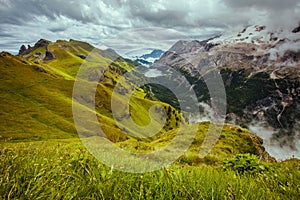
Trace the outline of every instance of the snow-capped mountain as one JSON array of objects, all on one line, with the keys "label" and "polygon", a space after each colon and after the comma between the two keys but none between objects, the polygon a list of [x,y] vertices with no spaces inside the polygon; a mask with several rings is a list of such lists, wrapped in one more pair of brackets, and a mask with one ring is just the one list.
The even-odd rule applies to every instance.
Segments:
[{"label": "snow-capped mountain", "polygon": [[227,47],[232,48],[232,46],[245,46],[247,45],[253,49],[253,51],[247,53],[253,55],[256,60],[257,56],[259,58],[264,55],[268,55],[267,61],[269,65],[283,66],[293,66],[298,65],[298,60],[285,59],[290,56],[286,54],[293,52],[298,52],[300,44],[300,24],[297,26],[290,30],[283,29],[279,29],[275,30],[270,28],[266,26],[249,26],[243,29],[237,33],[233,33],[225,34],[209,41],[209,43],[214,44],[221,44],[222,48]]},{"label": "snow-capped mountain", "polygon": [[157,49],[141,49],[143,50],[138,50],[130,52],[124,56],[143,65],[147,67],[149,67],[157,60],[163,55],[164,51]]}]

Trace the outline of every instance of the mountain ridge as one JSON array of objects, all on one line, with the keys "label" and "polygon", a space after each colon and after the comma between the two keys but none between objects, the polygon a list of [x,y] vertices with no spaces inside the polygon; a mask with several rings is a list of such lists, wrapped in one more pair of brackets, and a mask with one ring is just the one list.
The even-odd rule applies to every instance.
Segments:
[{"label": "mountain ridge", "polygon": [[[274,134],[267,136],[262,133],[256,132],[262,137],[264,136],[270,145],[278,146],[282,145],[291,147],[291,152],[300,156],[297,147],[299,143],[300,99],[300,49],[294,46],[300,41],[300,35],[291,31],[289,35],[284,32],[275,33],[270,32],[266,26],[252,26],[242,30],[238,34],[229,36],[222,36],[202,41],[180,41],[173,45],[158,61],[154,63],[154,68],[162,71],[165,75],[168,74],[168,67],[174,68],[186,77],[194,87],[195,91],[198,95],[200,102],[204,102],[210,105],[210,100],[208,92],[202,77],[211,70],[218,70],[223,79],[228,103],[227,108],[228,112],[227,117],[228,122],[235,123],[249,128],[259,122],[265,129],[269,129]],[[295,44],[288,46],[294,42]]]}]

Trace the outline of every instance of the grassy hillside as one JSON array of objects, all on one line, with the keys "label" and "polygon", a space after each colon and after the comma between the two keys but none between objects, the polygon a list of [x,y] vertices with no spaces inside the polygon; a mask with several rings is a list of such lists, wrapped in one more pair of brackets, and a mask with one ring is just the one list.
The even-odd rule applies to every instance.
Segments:
[{"label": "grassy hillside", "polygon": [[[128,137],[121,131],[112,118],[111,107],[111,96],[115,85],[124,73],[131,70],[135,67],[121,58],[117,58],[113,52],[99,50],[86,43],[72,40],[68,41],[58,41],[53,43],[45,40],[40,40],[37,44],[21,56],[14,56],[4,52],[0,55],[0,71],[1,75],[0,98],[0,123],[1,141],[8,140],[16,141],[67,138],[78,137],[74,126],[72,112],[72,98],[73,86],[80,66],[84,64],[84,73],[91,82],[100,80],[96,94],[96,112],[103,129],[107,129],[106,134],[112,141],[124,140]],[[169,105],[144,99],[145,93],[141,88],[135,93],[130,102],[130,106],[132,117],[137,124],[142,125],[148,124],[150,120],[148,110],[152,105],[159,104],[166,107]],[[46,51],[51,52],[55,59],[49,60],[45,59]],[[176,127],[175,120],[170,120],[169,124],[164,128],[167,130],[171,127]],[[89,102],[94,97],[86,93],[84,101]],[[103,72],[103,76],[98,77],[99,70]],[[132,87],[132,85],[124,85],[125,88]]]},{"label": "grassy hillside", "polygon": [[[199,155],[200,149],[209,128],[209,122],[198,123],[198,130],[196,135],[191,145],[184,155],[178,159],[178,163],[193,165],[205,164],[214,165],[220,165],[225,158],[232,157],[237,154],[243,154],[248,153],[259,156],[261,160],[271,162],[275,161],[274,158],[270,157],[262,145],[263,143],[262,139],[255,135],[245,129],[230,125],[224,125],[221,135],[214,148],[204,158],[200,158]],[[150,141],[142,140],[138,140],[131,139],[117,143],[120,147],[129,151],[138,152],[150,152],[158,148],[166,146],[174,137],[177,133],[177,129],[173,129],[157,137]],[[189,129],[183,131],[188,134]]]},{"label": "grassy hillside", "polygon": [[46,70],[40,66],[28,62],[22,58],[13,56],[5,53],[1,53],[0,58],[0,71],[1,75],[0,96],[0,113],[1,111],[0,119],[1,139],[24,140],[56,138],[68,138],[77,136],[73,124],[71,108],[71,101],[73,82],[65,79],[58,74],[51,71]]}]

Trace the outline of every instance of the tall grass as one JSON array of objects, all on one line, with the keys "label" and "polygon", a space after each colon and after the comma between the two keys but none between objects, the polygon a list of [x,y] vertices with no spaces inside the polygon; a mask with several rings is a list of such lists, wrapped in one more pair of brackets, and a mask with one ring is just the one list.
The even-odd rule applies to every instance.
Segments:
[{"label": "tall grass", "polygon": [[300,189],[300,166],[299,161],[273,164],[273,171],[265,174],[249,174],[241,175],[232,171],[223,171],[221,166],[214,166],[201,165],[194,167],[175,163],[173,166],[155,172],[142,174],[133,174],[117,171],[112,168],[105,166],[92,157],[78,141],[52,141],[47,142],[40,142],[9,144],[2,145],[0,153],[0,199],[299,199]]}]

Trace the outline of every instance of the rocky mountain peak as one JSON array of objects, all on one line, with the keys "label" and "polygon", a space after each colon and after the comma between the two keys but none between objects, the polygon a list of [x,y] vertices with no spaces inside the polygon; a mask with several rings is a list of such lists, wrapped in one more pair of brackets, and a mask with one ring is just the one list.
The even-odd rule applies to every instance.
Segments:
[{"label": "rocky mountain peak", "polygon": [[35,43],[34,47],[36,48],[43,47],[47,47],[51,42],[47,40],[43,39],[41,39],[36,43]]},{"label": "rocky mountain peak", "polygon": [[27,50],[25,45],[23,45],[20,47],[19,54],[20,55],[24,55],[25,54]]},{"label": "rocky mountain peak", "polygon": [[189,53],[193,51],[198,51],[200,50],[205,51],[209,51],[214,45],[208,42],[213,39],[209,39],[207,40],[201,41],[195,40],[189,41],[181,40],[174,44],[168,51],[171,52],[175,52],[178,54],[182,54]]}]

